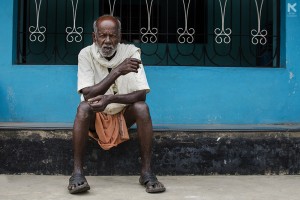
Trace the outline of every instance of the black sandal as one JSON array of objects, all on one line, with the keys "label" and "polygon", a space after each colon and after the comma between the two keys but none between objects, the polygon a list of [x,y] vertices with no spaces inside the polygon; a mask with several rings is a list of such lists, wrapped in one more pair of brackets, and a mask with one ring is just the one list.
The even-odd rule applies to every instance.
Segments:
[{"label": "black sandal", "polygon": [[70,177],[69,182],[69,184],[68,189],[71,194],[81,193],[90,190],[90,187],[84,175],[80,174],[74,174]]},{"label": "black sandal", "polygon": [[152,173],[147,173],[140,176],[139,181],[141,185],[145,186],[146,190],[146,192],[151,193],[155,193],[164,192],[166,189],[163,184],[158,181],[156,175]]}]

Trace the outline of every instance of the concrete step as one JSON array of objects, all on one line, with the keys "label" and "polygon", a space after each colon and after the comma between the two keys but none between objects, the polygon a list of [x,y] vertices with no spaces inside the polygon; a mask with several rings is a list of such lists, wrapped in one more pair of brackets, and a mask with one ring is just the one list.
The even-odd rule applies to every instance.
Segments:
[{"label": "concrete step", "polygon": [[[196,175],[229,174],[251,175],[258,174],[299,174],[300,170],[300,131],[295,131],[291,132],[287,131],[154,131],[153,160],[153,168],[158,175]],[[29,129],[24,130],[0,129],[0,174],[19,174],[26,173],[52,175],[67,175],[71,174],[73,163],[72,143],[71,139],[72,133],[70,129],[43,130]],[[86,175],[138,175],[140,170],[140,161],[136,130],[130,130],[130,131],[130,140],[108,151],[102,150],[94,140],[89,140],[85,162]]]}]

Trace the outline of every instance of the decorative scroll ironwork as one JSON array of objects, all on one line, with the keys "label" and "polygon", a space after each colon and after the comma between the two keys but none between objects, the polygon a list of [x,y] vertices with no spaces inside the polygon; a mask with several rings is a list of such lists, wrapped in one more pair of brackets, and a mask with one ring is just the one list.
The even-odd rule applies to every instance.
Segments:
[{"label": "decorative scroll ironwork", "polygon": [[231,38],[230,36],[232,32],[232,31],[230,28],[226,28],[225,30],[225,20],[226,10],[227,0],[225,0],[224,6],[223,8],[221,0],[219,0],[221,13],[222,23],[222,28],[216,28],[214,31],[215,35],[216,33],[215,42],[219,44],[223,43],[229,44],[231,42]]},{"label": "decorative scroll ironwork", "polygon": [[45,36],[44,33],[46,32],[46,28],[43,26],[39,27],[39,23],[40,9],[42,1],[42,0],[39,1],[39,3],[37,3],[37,0],[35,0],[36,16],[36,27],[34,26],[30,26],[29,29],[30,34],[29,38],[31,42],[35,42],[37,39],[39,42],[43,42],[45,40]]},{"label": "decorative scroll ironwork", "polygon": [[264,1],[265,0],[261,0],[261,3],[259,8],[257,0],[255,0],[255,3],[257,12],[258,28],[257,30],[253,29],[251,31],[252,38],[252,42],[255,46],[256,45],[259,43],[262,45],[265,45],[267,43],[267,39],[266,37],[268,33],[267,34],[267,30],[263,29],[261,31],[261,19],[262,9]]},{"label": "decorative scroll ironwork", "polygon": [[184,8],[185,20],[185,28],[178,28],[177,31],[178,35],[179,33],[178,42],[181,43],[192,43],[194,42],[194,38],[193,36],[195,32],[195,29],[193,28],[189,28],[188,30],[188,18],[189,12],[190,0],[188,0],[188,3],[186,7],[185,0],[182,0]]},{"label": "decorative scroll ironwork", "polygon": [[74,8],[74,4],[73,0],[71,0],[72,4],[73,14],[73,27],[67,27],[66,29],[66,33],[68,33],[66,37],[67,42],[71,43],[71,42],[75,41],[76,42],[81,42],[82,38],[83,28],[81,27],[77,27],[76,29],[76,20],[77,12],[78,0],[76,2],[76,4]]},{"label": "decorative scroll ironwork", "polygon": [[153,0],[151,0],[150,6],[149,7],[148,2],[149,1],[145,0],[146,4],[147,11],[148,27],[146,28],[144,27],[140,29],[141,35],[142,33],[141,41],[144,43],[148,43],[150,41],[151,43],[155,43],[157,41],[157,37],[158,29],[154,27],[152,29],[151,26],[151,15]]},{"label": "decorative scroll ironwork", "polygon": [[113,5],[111,5],[111,0],[109,0],[110,14],[111,15],[113,16],[114,14],[114,9],[116,0],[114,0]]},{"label": "decorative scroll ironwork", "polygon": [[[187,0],[160,1],[156,0],[133,0],[127,1],[105,0],[72,1],[50,0],[30,0],[26,1],[18,1],[19,5],[17,44],[17,64],[77,64],[77,57],[80,50],[86,46],[92,43],[92,25],[95,19],[104,14],[108,13],[120,17],[122,24],[122,40],[127,43],[132,43],[141,49],[143,64],[152,66],[156,65],[163,66],[167,65],[182,66],[224,66],[279,67],[280,59],[280,0]],[[36,26],[31,26],[32,20],[36,21]],[[72,23],[67,20],[71,16]],[[45,25],[40,28],[40,24]]]}]

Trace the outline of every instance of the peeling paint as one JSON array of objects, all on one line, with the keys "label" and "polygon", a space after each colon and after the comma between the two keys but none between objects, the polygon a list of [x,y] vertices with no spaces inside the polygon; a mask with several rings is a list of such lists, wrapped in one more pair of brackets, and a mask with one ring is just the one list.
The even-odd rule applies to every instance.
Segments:
[{"label": "peeling paint", "polygon": [[208,123],[215,123],[222,119],[222,116],[220,115],[208,115],[207,118]]},{"label": "peeling paint", "polygon": [[15,113],[16,109],[15,108],[16,100],[14,91],[12,87],[8,87],[7,90],[7,102],[10,115],[11,113],[12,118],[15,118],[16,116],[16,111]]},{"label": "peeling paint", "polygon": [[289,78],[291,81],[294,77],[295,76],[293,72],[289,72]]},{"label": "peeling paint", "polygon": [[41,162],[45,164],[49,164],[53,162],[51,158],[50,159],[48,158],[49,159],[45,159],[41,161]]}]

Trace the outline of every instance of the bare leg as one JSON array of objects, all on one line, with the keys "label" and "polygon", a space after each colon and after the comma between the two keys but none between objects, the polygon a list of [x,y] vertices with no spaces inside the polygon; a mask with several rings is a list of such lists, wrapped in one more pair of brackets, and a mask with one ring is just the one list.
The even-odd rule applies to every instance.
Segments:
[{"label": "bare leg", "polygon": [[73,133],[73,141],[74,161],[74,169],[73,173],[83,173],[83,161],[88,137],[88,133],[90,129],[90,128],[91,124],[93,127],[91,127],[92,128],[94,129],[95,117],[95,115],[88,104],[89,103],[83,102],[82,101],[78,107],[77,112],[77,114],[74,122]]},{"label": "bare leg", "polygon": [[90,107],[88,103],[82,101],[78,107],[76,117],[74,122],[73,131],[73,141],[74,163],[74,168],[72,178],[71,176],[70,181],[68,188],[70,192],[70,193],[74,193],[83,192],[89,189],[88,183],[83,175],[83,161],[87,143],[88,135],[89,130],[94,130],[95,116],[95,114]]},{"label": "bare leg", "polygon": [[141,158],[142,162],[141,175],[139,182],[146,187],[146,191],[150,193],[164,192],[166,190],[163,184],[158,181],[156,177],[152,172],[151,166],[152,148],[153,131],[152,122],[148,106],[145,102],[136,102],[128,107],[124,114],[126,122],[128,128],[136,122],[137,126],[138,137],[140,145]]},{"label": "bare leg", "polygon": [[137,130],[140,148],[141,158],[142,163],[141,174],[144,174],[148,172],[151,172],[151,167],[152,145],[153,132],[152,127],[152,122],[148,106],[145,102],[136,102],[128,107],[125,112],[124,115],[126,122],[128,128],[134,124],[135,122],[137,125]]}]

